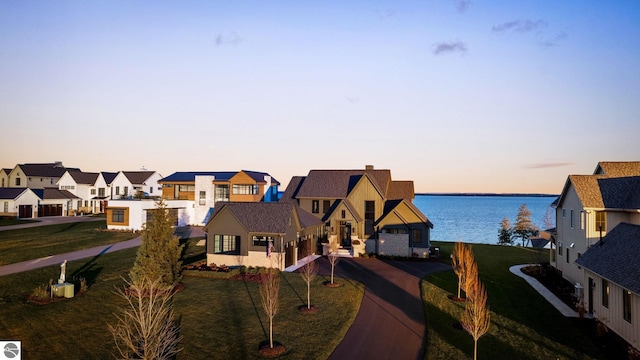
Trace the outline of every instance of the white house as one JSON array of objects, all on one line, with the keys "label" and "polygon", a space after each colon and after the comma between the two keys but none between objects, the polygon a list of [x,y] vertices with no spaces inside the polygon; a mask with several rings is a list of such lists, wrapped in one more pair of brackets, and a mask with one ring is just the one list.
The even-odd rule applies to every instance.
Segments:
[{"label": "white house", "polygon": [[0,188],[9,187],[9,173],[13,170],[9,168],[3,168],[1,169],[0,170]]},{"label": "white house", "polygon": [[162,188],[157,182],[163,177],[158,173],[154,171],[120,171],[111,182],[111,190],[110,199],[121,199],[132,198],[139,192],[150,197],[161,196]]},{"label": "white house", "polygon": [[[157,207],[158,200],[147,198],[145,199],[128,199],[110,200],[106,209],[107,227],[113,230],[126,230],[137,231],[142,229],[144,225],[151,217],[151,211]],[[166,206],[172,213],[176,220],[175,226],[183,226],[192,224],[193,220],[193,202],[186,200],[165,200]]]},{"label": "white house", "polygon": [[66,190],[60,190],[56,188],[46,188],[44,189],[33,189],[33,191],[40,199],[38,203],[37,212],[37,217],[60,216],[71,215],[78,212],[76,206],[80,198]]},{"label": "white house", "polygon": [[23,218],[31,218],[36,217],[38,206],[40,199],[37,194],[28,188],[0,188],[0,216],[7,216]]},{"label": "white house", "polygon": [[81,169],[73,168],[65,168],[61,162],[56,162],[52,163],[37,163],[17,164],[9,174],[7,187],[41,189],[51,187],[55,187],[61,176],[68,170],[73,170],[78,171]]}]

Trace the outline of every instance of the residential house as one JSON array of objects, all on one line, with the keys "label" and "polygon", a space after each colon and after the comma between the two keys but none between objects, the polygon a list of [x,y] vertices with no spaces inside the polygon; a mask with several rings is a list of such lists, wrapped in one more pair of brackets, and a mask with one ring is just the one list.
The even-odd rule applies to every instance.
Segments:
[{"label": "residential house", "polygon": [[324,222],[291,202],[230,202],[219,205],[214,212],[209,222],[205,225],[204,230],[207,234],[207,263],[232,265],[275,267],[281,270],[296,263],[298,259],[308,255],[307,250],[311,248],[315,253],[315,244],[318,238],[324,234]]},{"label": "residential house", "polygon": [[32,191],[37,195],[39,199],[37,207],[37,216],[40,217],[69,215],[77,213],[77,209],[73,206],[79,201],[79,197],[66,190],[60,190],[57,188],[46,188],[44,189],[33,189]]},{"label": "residential house", "polygon": [[158,181],[162,186],[162,198],[166,200],[188,200],[193,202],[195,223],[202,225],[206,224],[210,217],[217,202],[258,202],[262,201],[266,202],[277,201],[279,182],[268,173],[254,171],[243,170],[234,172],[230,171],[218,172],[176,172]]},{"label": "residential house", "polygon": [[[159,199],[147,198],[138,198],[140,199],[118,200],[110,200],[105,212],[108,229],[115,230],[137,231],[142,229],[146,223],[151,219],[152,211],[156,209]],[[193,219],[193,213],[192,202],[185,200],[174,200],[172,201],[166,201],[166,207],[171,213],[175,220],[174,226],[180,226],[191,225],[191,219]]]},{"label": "residential house", "polygon": [[38,203],[40,199],[37,194],[28,188],[14,188],[0,188],[0,216],[6,216],[22,218],[31,218],[36,217],[37,213]]},{"label": "residential house", "polygon": [[7,187],[27,188],[36,189],[41,189],[49,187],[55,187],[61,176],[68,170],[73,170],[80,171],[76,168],[67,168],[63,166],[62,162],[55,162],[53,163],[37,163],[17,164],[8,175],[8,183]]},{"label": "residential house", "polygon": [[640,162],[599,162],[593,175],[570,175],[567,179],[561,194],[557,201],[553,205],[556,209],[556,244],[551,251],[550,261],[552,265],[562,272],[563,277],[573,283],[584,285],[584,271],[576,262],[590,247],[604,237],[612,229],[622,222],[640,224]]},{"label": "residential house", "polygon": [[415,198],[413,181],[396,181],[392,179],[390,170],[377,170],[372,166],[367,166],[362,170],[311,170],[306,177],[294,177],[283,194],[281,202],[293,202],[325,223],[327,231],[325,241],[330,249],[341,248],[349,251],[352,256],[358,256],[364,252],[390,255],[427,257],[430,245],[430,230],[434,226],[427,218],[411,201]]},{"label": "residential house", "polygon": [[[640,257],[640,225],[622,222],[609,230],[603,238],[594,244],[575,262],[584,269],[585,298],[584,304],[589,313],[626,341],[638,351],[640,351],[640,265],[638,261]],[[638,201],[639,197],[637,193],[633,195]]]},{"label": "residential house", "polygon": [[103,213],[111,194],[110,185],[117,173],[102,172],[96,173],[71,170],[64,173],[58,182],[58,188],[61,190],[66,190],[78,197],[77,203],[73,208],[80,213]]},{"label": "residential house", "polygon": [[120,171],[111,182],[111,190],[110,199],[129,199],[135,197],[160,197],[162,189],[157,182],[163,177],[160,174],[154,171]]},{"label": "residential house", "polygon": [[1,169],[0,170],[0,188],[9,187],[9,173],[14,169],[7,168],[3,168]]}]

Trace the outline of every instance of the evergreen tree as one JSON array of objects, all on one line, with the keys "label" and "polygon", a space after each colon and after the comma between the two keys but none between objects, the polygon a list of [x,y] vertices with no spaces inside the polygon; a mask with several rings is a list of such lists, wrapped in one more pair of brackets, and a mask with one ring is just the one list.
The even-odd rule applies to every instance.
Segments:
[{"label": "evergreen tree", "polygon": [[530,237],[538,234],[538,230],[536,226],[532,224],[531,219],[531,212],[527,209],[526,204],[522,204],[519,209],[515,225],[513,231],[514,237],[522,239],[522,246],[525,247],[525,240],[529,242]]},{"label": "evergreen tree", "polygon": [[502,221],[498,236],[498,244],[501,245],[512,245],[513,243],[513,231],[510,224],[509,219],[505,217]]},{"label": "evergreen tree", "polygon": [[147,281],[154,281],[159,278],[159,286],[169,288],[173,288],[180,279],[180,275],[182,246],[179,243],[178,237],[174,235],[174,231],[173,226],[175,219],[167,208],[165,203],[162,200],[156,204],[156,209],[152,210],[152,215],[149,221],[145,225],[141,233],[141,244],[138,249],[136,259],[133,267],[130,271],[130,276],[134,285],[142,284]]}]

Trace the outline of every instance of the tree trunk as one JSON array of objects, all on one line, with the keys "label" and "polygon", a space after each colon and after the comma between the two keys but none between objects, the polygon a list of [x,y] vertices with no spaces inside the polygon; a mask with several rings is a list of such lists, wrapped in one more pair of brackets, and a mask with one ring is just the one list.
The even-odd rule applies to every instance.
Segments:
[{"label": "tree trunk", "polygon": [[474,343],[474,360],[477,360],[477,341],[479,340],[475,340]]},{"label": "tree trunk", "polygon": [[335,283],[334,282],[334,265],[332,265],[331,274],[331,284]]},{"label": "tree trunk", "polygon": [[273,330],[272,332],[273,326],[273,322],[274,321],[270,320],[269,332],[270,348],[273,348]]},{"label": "tree trunk", "polygon": [[307,282],[307,309],[310,309],[310,282]]}]

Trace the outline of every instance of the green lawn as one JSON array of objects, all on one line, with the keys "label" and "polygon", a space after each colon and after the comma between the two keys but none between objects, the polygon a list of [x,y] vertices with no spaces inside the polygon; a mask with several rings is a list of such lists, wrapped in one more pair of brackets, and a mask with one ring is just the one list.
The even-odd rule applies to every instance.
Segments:
[{"label": "green lawn", "polygon": [[[22,273],[0,277],[0,339],[22,340],[24,359],[61,358],[88,359],[110,359],[115,352],[111,335],[107,329],[107,324],[114,321],[114,313],[125,303],[113,291],[124,284],[121,277],[126,276],[134,261],[137,249],[128,249],[95,258],[68,262],[67,277],[82,276],[90,282],[89,290],[85,295],[43,306],[25,303],[24,296],[36,287],[58,277],[59,265]],[[177,359],[259,359],[257,351],[260,342],[266,340],[267,319],[262,310],[257,284],[238,281],[184,277],[185,289],[175,296],[176,313],[179,319],[183,350]],[[296,308],[304,303],[306,285],[302,281],[299,274],[284,273],[281,283],[280,298],[280,313],[275,317],[274,330],[275,338],[289,349],[282,359],[326,359],[333,349],[341,340],[356,316],[364,290],[362,286],[346,282],[343,287],[332,289],[322,286],[323,277],[317,277],[312,287],[312,303],[321,309],[316,315],[300,315]],[[190,259],[201,259],[204,248],[195,246],[197,239],[187,241],[185,252]]]},{"label": "green lawn", "polygon": [[0,217],[0,227],[5,226],[13,225],[17,225],[31,223],[37,222],[39,221],[33,220],[29,220],[19,219],[15,217]]},{"label": "green lawn", "polygon": [[[522,279],[509,272],[509,266],[539,261],[540,255],[533,249],[492,245],[473,245],[474,254],[479,270],[479,274],[487,289],[491,315],[491,327],[488,334],[481,338],[478,343],[478,359],[584,359],[595,358],[600,359],[615,358],[621,354],[606,353],[596,344],[598,340],[590,330],[594,320],[587,319],[572,319],[564,317]],[[428,334],[425,359],[456,359],[472,357],[473,351],[473,340],[469,334],[452,326],[458,322],[464,309],[464,304],[453,302],[446,296],[457,293],[457,278],[452,270],[427,276],[422,283],[422,295],[424,300]],[[437,243],[441,250],[443,259],[449,259],[454,243]]]},{"label": "green lawn", "polygon": [[41,226],[23,229],[0,231],[0,265],[4,265],[77,250],[115,243],[134,238],[140,234],[129,232],[118,232],[106,231],[106,220]]}]

